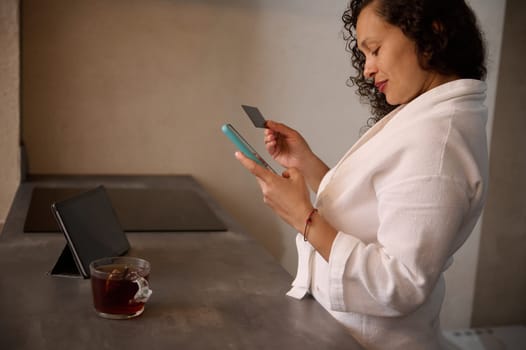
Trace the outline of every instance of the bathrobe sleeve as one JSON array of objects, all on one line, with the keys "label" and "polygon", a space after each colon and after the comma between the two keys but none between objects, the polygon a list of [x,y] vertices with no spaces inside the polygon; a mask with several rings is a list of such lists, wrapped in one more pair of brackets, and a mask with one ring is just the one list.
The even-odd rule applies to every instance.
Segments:
[{"label": "bathrobe sleeve", "polygon": [[408,179],[383,189],[378,193],[380,226],[378,232],[378,243],[365,244],[351,234],[339,232],[333,244],[329,262],[329,285],[331,309],[338,311],[349,311],[382,316],[398,316],[411,312],[424,302],[432,290],[450,255],[453,243],[456,239],[469,206],[469,201],[465,184],[449,177],[435,176]]}]

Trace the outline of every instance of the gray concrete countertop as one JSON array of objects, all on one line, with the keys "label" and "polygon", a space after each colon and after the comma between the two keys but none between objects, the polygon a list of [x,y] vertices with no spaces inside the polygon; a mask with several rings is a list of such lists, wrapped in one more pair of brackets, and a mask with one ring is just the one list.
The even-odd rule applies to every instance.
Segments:
[{"label": "gray concrete countertop", "polygon": [[[361,349],[349,333],[314,300],[310,298],[300,301],[284,296],[293,278],[251,238],[240,230],[235,221],[189,176],[155,177],[62,177],[45,176],[31,178],[20,186],[0,237],[0,349],[286,349]],[[132,233],[127,235],[133,249],[127,255],[143,257],[152,263],[150,282],[154,292],[142,315],[135,319],[120,321],[102,319],[95,314],[92,305],[90,280],[55,277],[48,275],[66,242],[61,233],[23,233],[23,226],[33,186],[90,186],[103,183],[108,186],[152,186],[171,188],[193,188],[205,197],[213,210],[227,225],[230,230],[223,232]]]}]

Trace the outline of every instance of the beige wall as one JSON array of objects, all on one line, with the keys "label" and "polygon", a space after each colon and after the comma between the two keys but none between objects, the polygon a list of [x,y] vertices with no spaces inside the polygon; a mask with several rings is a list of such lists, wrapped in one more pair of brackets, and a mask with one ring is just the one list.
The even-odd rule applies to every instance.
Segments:
[{"label": "beige wall", "polygon": [[1,161],[0,170],[0,228],[4,222],[20,179],[19,144],[19,41],[18,8],[18,0],[2,0],[0,4],[0,123],[0,157]]},{"label": "beige wall", "polygon": [[503,35],[501,61],[498,84],[499,88],[497,96],[495,113],[496,117],[493,129],[489,195],[486,207],[482,230],[473,317],[472,321],[475,326],[517,324],[526,324],[526,196],[526,140],[525,136],[526,128],[526,68],[523,61],[526,56],[526,42],[523,37],[525,33],[526,3],[522,0],[508,0]]},{"label": "beige wall", "polygon": [[24,4],[23,77],[23,126],[31,173],[146,173],[165,174],[192,173],[260,241],[292,272],[296,267],[292,231],[280,222],[262,202],[257,182],[233,158],[234,148],[219,129],[224,122],[231,122],[262,152],[262,132],[253,127],[241,109],[240,104],[257,105],[267,117],[285,121],[301,130],[325,159],[332,165],[358,137],[358,130],[367,117],[351,90],[344,85],[351,68],[340,36],[343,2],[321,3],[315,0],[217,1],[193,1],[137,0],[115,1],[25,0]]},{"label": "beige wall", "polygon": [[[218,130],[223,122],[233,123],[261,152],[261,132],[254,129],[239,107],[241,103],[257,105],[267,117],[283,121],[300,130],[311,143],[312,148],[331,166],[358,137],[358,132],[368,113],[358,102],[353,90],[344,86],[351,69],[341,36],[341,14],[346,2],[321,2],[313,0],[218,0],[180,1],[152,0],[87,1],[75,0],[25,0],[23,11],[23,136],[28,148],[30,173],[174,174],[191,172],[292,274],[296,267],[293,232],[264,206],[256,181],[243,170],[233,157],[234,148]],[[447,272],[448,294],[444,307],[443,317],[446,328],[467,327],[471,318],[480,229],[476,229],[466,246],[456,256],[457,263]],[[487,34],[491,56],[487,105],[493,111],[503,16],[504,2],[471,0]]]}]

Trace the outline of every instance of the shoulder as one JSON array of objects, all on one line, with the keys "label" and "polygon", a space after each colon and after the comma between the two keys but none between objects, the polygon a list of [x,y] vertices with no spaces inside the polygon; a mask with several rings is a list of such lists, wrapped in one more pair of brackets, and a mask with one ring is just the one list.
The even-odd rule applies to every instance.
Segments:
[{"label": "shoulder", "polygon": [[388,143],[398,171],[405,173],[428,175],[446,175],[457,176],[466,171],[465,166],[485,168],[485,159],[487,155],[486,133],[485,128],[487,116],[487,109],[484,104],[485,94],[485,83],[475,80],[458,80],[440,86],[414,100],[399,110],[397,114],[383,130],[383,139]]},{"label": "shoulder", "polygon": [[386,129],[407,135],[400,141],[410,141],[414,139],[423,145],[436,146],[436,142],[442,143],[445,137],[449,137],[452,131],[458,131],[462,133],[476,134],[484,131],[487,118],[487,108],[484,104],[486,87],[485,83],[477,80],[461,79],[441,85],[421,95],[400,109]]}]

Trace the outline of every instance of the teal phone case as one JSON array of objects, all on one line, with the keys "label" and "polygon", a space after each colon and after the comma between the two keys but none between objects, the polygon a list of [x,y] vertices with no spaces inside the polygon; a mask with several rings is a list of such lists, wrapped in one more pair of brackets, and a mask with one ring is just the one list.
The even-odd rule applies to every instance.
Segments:
[{"label": "teal phone case", "polygon": [[254,161],[260,165],[271,170],[275,172],[270,166],[257,152],[237,131],[231,124],[224,124],[221,129],[222,131],[241,152],[246,156]]}]

